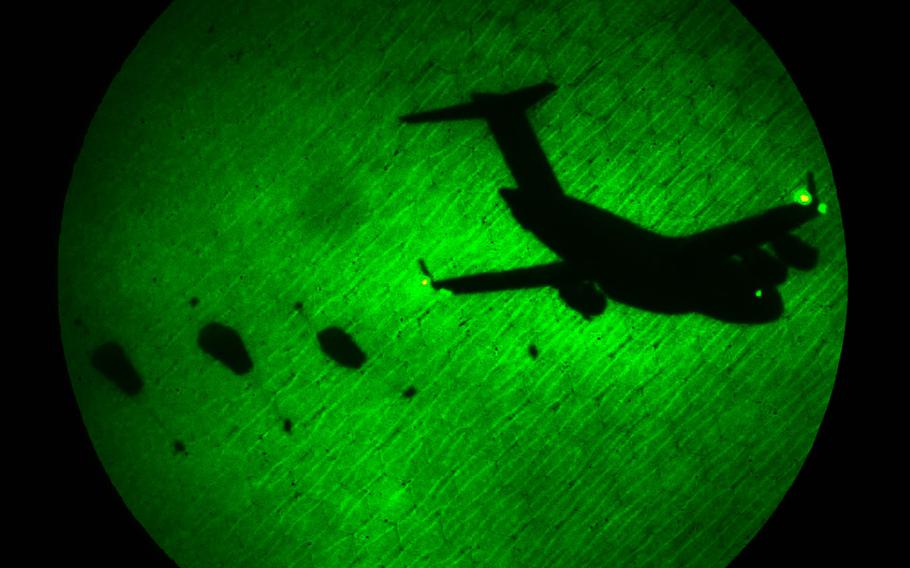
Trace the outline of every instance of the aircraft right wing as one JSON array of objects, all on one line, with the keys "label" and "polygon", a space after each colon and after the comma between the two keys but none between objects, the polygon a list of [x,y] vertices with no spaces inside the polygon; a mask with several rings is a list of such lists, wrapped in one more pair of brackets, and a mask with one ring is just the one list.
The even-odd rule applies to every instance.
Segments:
[{"label": "aircraft right wing", "polygon": [[807,183],[808,191],[806,203],[796,203],[775,207],[757,215],[695,234],[686,238],[686,253],[697,256],[725,256],[741,254],[766,244],[770,244],[780,256],[790,258],[788,263],[795,266],[812,264],[807,260],[815,250],[790,233],[807,222],[819,217],[824,209],[824,205],[819,203],[812,174],[810,172]]}]

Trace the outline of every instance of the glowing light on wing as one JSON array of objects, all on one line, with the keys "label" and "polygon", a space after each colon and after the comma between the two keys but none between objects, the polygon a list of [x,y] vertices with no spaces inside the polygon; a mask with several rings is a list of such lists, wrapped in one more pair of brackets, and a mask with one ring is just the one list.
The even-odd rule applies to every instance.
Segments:
[{"label": "glowing light on wing", "polygon": [[793,198],[795,202],[801,205],[808,205],[812,203],[813,199],[811,195],[806,188],[798,188],[793,194]]}]

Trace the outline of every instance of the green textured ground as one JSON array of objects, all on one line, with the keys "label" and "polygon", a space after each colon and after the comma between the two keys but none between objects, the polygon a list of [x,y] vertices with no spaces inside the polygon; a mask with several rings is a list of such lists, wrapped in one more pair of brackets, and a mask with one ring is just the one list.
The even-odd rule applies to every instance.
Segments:
[{"label": "green textured ground", "polygon": [[[180,566],[722,566],[757,533],[795,477],[813,441],[832,388],[843,335],[846,305],[846,265],[840,214],[824,150],[808,112],[774,53],[733,7],[723,2],[497,2],[491,9],[456,1],[259,3],[177,2],[150,29],[113,83],[88,133],[66,202],[60,246],[60,299],[63,342],[77,398],[97,452],[128,507]],[[547,79],[561,88],[529,115],[566,191],[660,232],[684,235],[786,203],[808,169],[814,171],[830,213],[797,232],[822,252],[817,270],[793,275],[781,289],[788,310],[779,322],[759,326],[728,325],[699,315],[662,316],[612,303],[590,323],[565,307],[552,290],[445,297],[420,284],[419,257],[441,276],[529,265],[555,258],[512,220],[496,189],[513,181],[482,121],[414,126],[396,121],[404,113],[462,102],[471,90],[507,91]],[[237,376],[198,349],[196,335],[211,320],[236,328],[255,362],[251,373]],[[121,343],[146,381],[141,394],[130,398],[92,368],[88,352],[110,339]],[[352,333],[369,358],[360,371],[342,368],[320,352],[315,333],[334,324]]]}]

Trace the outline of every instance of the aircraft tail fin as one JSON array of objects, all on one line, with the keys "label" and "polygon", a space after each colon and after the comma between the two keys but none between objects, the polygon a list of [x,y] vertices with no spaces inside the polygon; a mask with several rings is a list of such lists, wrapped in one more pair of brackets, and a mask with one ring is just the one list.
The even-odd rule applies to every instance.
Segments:
[{"label": "aircraft tail fin", "polygon": [[503,94],[483,93],[472,93],[471,98],[472,102],[453,106],[405,115],[400,117],[401,121],[408,123],[416,123],[471,119],[484,119],[494,114],[501,113],[505,110],[523,112],[556,90],[557,86],[552,83],[547,82]]}]

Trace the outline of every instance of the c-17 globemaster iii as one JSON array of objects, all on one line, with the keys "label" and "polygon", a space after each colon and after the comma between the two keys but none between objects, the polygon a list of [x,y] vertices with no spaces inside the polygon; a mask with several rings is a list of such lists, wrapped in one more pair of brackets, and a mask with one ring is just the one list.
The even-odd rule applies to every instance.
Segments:
[{"label": "c-17 globemaster iii", "polygon": [[786,281],[788,266],[806,270],[815,266],[818,252],[790,232],[825,212],[826,206],[819,202],[813,177],[809,172],[805,190],[798,194],[794,202],[769,209],[761,214],[687,236],[667,236],[653,232],[613,213],[565,194],[527,117],[526,110],[556,90],[553,83],[544,83],[504,94],[474,93],[469,103],[401,116],[402,122],[417,123],[480,118],[487,123],[518,186],[499,190],[517,222],[560,257],[559,261],[518,269],[481,273],[447,279],[434,279],[421,258],[420,266],[435,288],[458,294],[541,287],[554,287],[566,304],[587,318],[604,313],[607,299],[651,311],[667,314],[697,312],[722,321],[742,323],[774,322],[785,310],[777,286]]}]

